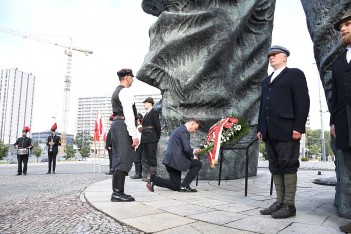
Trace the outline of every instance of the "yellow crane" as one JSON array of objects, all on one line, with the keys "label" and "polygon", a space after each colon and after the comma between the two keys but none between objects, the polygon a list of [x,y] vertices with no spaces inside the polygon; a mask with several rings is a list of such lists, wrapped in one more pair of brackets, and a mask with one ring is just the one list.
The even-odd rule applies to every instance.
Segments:
[{"label": "yellow crane", "polygon": [[61,154],[64,154],[66,152],[67,138],[68,117],[69,109],[70,94],[71,78],[72,55],[72,51],[83,52],[86,56],[93,53],[93,51],[74,47],[72,45],[72,39],[70,36],[70,45],[66,45],[58,43],[54,41],[39,37],[30,33],[22,32],[17,31],[3,28],[0,27],[0,31],[6,33],[22,37],[26,39],[30,39],[57,46],[61,47],[66,48],[65,53],[68,57],[66,72],[65,79],[63,107],[62,124],[61,141],[62,145],[61,146]]}]

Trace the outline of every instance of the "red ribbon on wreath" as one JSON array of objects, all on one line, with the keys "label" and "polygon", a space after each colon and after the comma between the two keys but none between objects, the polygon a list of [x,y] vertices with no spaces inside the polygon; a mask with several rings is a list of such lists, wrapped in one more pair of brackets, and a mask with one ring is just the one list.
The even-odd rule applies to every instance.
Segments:
[{"label": "red ribbon on wreath", "polygon": [[238,118],[228,117],[227,118],[223,118],[211,127],[207,136],[207,144],[211,144],[213,141],[213,147],[212,151],[207,152],[209,160],[210,165],[213,169],[215,164],[218,164],[218,160],[219,152],[222,141],[221,137],[222,135],[223,129],[227,129],[231,128],[234,124],[238,123]]}]

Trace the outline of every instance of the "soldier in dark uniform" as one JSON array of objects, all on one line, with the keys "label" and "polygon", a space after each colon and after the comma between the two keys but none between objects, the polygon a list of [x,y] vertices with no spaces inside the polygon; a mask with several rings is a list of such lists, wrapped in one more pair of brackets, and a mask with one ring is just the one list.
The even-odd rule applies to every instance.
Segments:
[{"label": "soldier in dark uniform", "polygon": [[[135,172],[136,173],[132,176],[129,177],[132,179],[142,179],[142,157],[143,149],[142,144],[140,144],[137,149],[134,160]],[[138,135],[141,136],[142,125],[143,115],[140,113],[137,114],[136,125],[138,130],[140,134]]]},{"label": "soldier in dark uniform", "polygon": [[58,136],[57,136],[55,132],[57,128],[57,124],[56,123],[52,126],[51,131],[51,136],[48,136],[46,144],[48,147],[48,160],[49,158],[48,165],[48,172],[45,174],[51,174],[51,165],[53,174],[55,174],[56,162],[56,157],[58,153],[58,146],[62,145],[61,144],[61,138]]},{"label": "soldier in dark uniform", "polygon": [[27,137],[27,134],[30,130],[31,129],[27,126],[23,129],[22,133],[22,137],[18,138],[14,145],[14,146],[17,150],[18,167],[17,174],[17,175],[21,175],[22,173],[22,162],[23,164],[23,175],[26,175],[27,173],[27,167],[29,155],[29,150],[32,149],[32,142],[31,138]]},{"label": "soldier in dark uniform", "polygon": [[[155,176],[157,172],[157,156],[156,158],[157,145],[160,138],[161,132],[161,127],[159,117],[159,113],[153,108],[154,102],[153,98],[149,97],[144,100],[144,106],[147,112],[143,118],[142,127],[141,143],[143,148],[143,153],[146,157],[148,162],[150,177],[151,175]],[[150,183],[150,180],[147,182]]]},{"label": "soldier in dark uniform", "polygon": [[[111,133],[111,128],[110,128],[107,134],[106,139],[105,148],[108,152],[109,160],[109,172],[106,173],[106,175],[111,175],[113,174],[112,161],[112,150]],[[111,126],[113,121],[114,115],[114,114],[112,114],[109,119],[109,123]]]},{"label": "soldier in dark uniform", "polygon": [[112,166],[114,171],[112,181],[113,192],[111,198],[111,202],[125,202],[136,201],[133,197],[124,193],[125,177],[131,169],[133,162],[136,148],[139,144],[138,131],[135,125],[135,119],[136,115],[134,101],[134,96],[128,88],[132,85],[134,76],[131,69],[123,69],[117,72],[120,83],[115,90],[111,99],[114,116],[114,120],[111,127],[112,155]]}]

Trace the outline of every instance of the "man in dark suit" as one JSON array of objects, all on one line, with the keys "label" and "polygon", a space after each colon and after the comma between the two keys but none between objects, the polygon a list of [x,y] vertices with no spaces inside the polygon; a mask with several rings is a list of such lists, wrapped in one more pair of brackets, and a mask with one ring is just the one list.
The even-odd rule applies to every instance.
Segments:
[{"label": "man in dark suit", "polygon": [[159,117],[159,113],[153,108],[154,102],[153,98],[149,97],[144,100],[144,106],[147,112],[143,118],[142,123],[141,142],[144,156],[147,158],[149,169],[149,175],[156,175],[157,171],[157,156],[156,158],[157,145],[160,138],[161,132],[161,127]]},{"label": "man in dark suit", "polygon": [[48,136],[46,144],[48,147],[48,172],[45,174],[51,174],[51,165],[53,170],[52,169],[53,174],[55,174],[56,164],[56,157],[58,153],[58,146],[62,145],[61,144],[61,139],[60,137],[56,135],[57,124],[55,123],[51,128],[51,134],[52,135]]},{"label": "man in dark suit", "polygon": [[287,68],[287,58],[290,54],[289,50],[281,46],[272,46],[268,51],[268,56],[270,64],[274,71],[271,75],[264,79],[262,83],[262,91],[258,123],[258,131],[257,135],[259,140],[264,140],[269,160],[269,167],[270,171],[273,175],[273,179],[277,195],[277,200],[269,208],[259,211],[264,215],[270,215],[274,218],[287,218],[296,215],[295,200],[297,177],[297,171],[299,167],[299,158],[300,140],[302,135],[305,131],[305,126],[308,115],[310,103],[307,84],[305,76],[301,70],[294,68]]},{"label": "man in dark suit", "polygon": [[[349,177],[351,178],[351,61],[351,9],[349,9],[334,25],[335,30],[340,31],[341,38],[343,45],[347,46],[347,49],[333,62],[332,69],[332,89],[330,118],[331,132],[334,137],[335,137],[337,150],[342,151],[342,156],[338,153],[336,154],[337,158],[337,167],[344,167]],[[351,224],[347,224],[339,227],[341,230],[347,233],[351,233]],[[339,186],[344,186],[344,183],[340,183]],[[340,190],[348,191],[341,187]]]},{"label": "man in dark suit", "polygon": [[[165,179],[151,174],[149,183],[147,183],[147,188],[152,192],[154,192],[154,185],[170,189],[174,191],[185,192],[197,192],[197,190],[190,187],[191,182],[192,182],[202,167],[202,163],[198,159],[196,155],[201,149],[192,149],[190,145],[190,133],[194,132],[198,129],[199,125],[198,120],[192,119],[188,119],[185,124],[180,126],[173,131],[170,136],[167,147],[166,154],[164,158],[163,163],[166,167],[167,172],[168,171],[170,179]],[[182,183],[181,180],[181,175],[182,171],[186,171],[189,170]]]}]

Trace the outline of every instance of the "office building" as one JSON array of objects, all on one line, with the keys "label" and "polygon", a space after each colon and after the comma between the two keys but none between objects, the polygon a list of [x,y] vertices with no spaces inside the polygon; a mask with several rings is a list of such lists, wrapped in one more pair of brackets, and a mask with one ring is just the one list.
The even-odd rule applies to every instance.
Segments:
[{"label": "office building", "polygon": [[[109,118],[112,114],[111,97],[86,97],[84,98],[78,98],[77,124],[77,133],[81,132],[88,133],[93,137],[94,136],[95,122],[97,118],[98,112],[99,110],[107,133],[110,127],[108,123],[109,122]],[[153,97],[155,104],[163,97],[159,94],[151,94],[149,95],[135,95],[135,101],[137,112],[138,112],[144,115],[146,113],[143,102],[147,97]]]},{"label": "office building", "polygon": [[17,69],[7,69],[1,70],[0,85],[0,139],[6,144],[14,144],[18,137],[22,136],[22,131],[25,125],[31,127],[32,123],[34,94],[35,88],[35,76],[21,71]]}]

